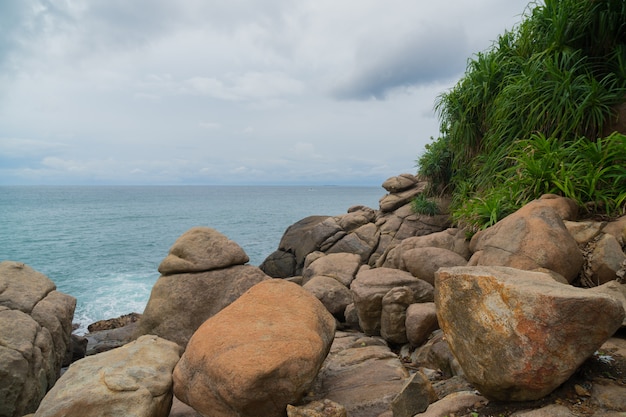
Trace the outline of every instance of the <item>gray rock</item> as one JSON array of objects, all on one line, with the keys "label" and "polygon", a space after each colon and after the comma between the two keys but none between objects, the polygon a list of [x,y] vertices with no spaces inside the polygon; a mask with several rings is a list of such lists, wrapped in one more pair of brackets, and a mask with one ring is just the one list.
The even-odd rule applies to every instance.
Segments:
[{"label": "gray rock", "polygon": [[373,335],[379,335],[382,310],[382,299],[388,291],[393,288],[406,286],[412,289],[414,293],[414,298],[411,303],[416,302],[425,302],[433,300],[433,287],[428,283],[413,276],[409,272],[386,268],[375,268],[359,271],[356,278],[352,283],[350,287],[354,296],[354,301],[359,318],[360,327],[366,334]]},{"label": "gray rock", "polygon": [[377,417],[384,412],[390,410],[391,402],[399,393],[409,377],[408,373],[398,358],[380,338],[368,337],[361,333],[355,333],[337,332],[329,355],[323,365],[311,389],[307,400],[315,400],[328,399],[343,405],[350,417]]},{"label": "gray rock", "polygon": [[85,358],[73,364],[63,375],[42,401],[34,416],[39,417],[78,417],[100,415],[114,417],[134,416],[141,417],[168,417],[172,401],[172,371],[180,356],[182,350],[178,345],[155,336],[143,336],[137,340],[117,349]]},{"label": "gray rock", "polygon": [[72,329],[72,320],[76,302],[74,298],[55,290],[55,284],[44,275],[21,263],[9,261],[0,262],[0,416],[20,416],[35,411],[45,394],[59,378],[61,367],[70,348],[70,336]]},{"label": "gray rock", "polygon": [[153,334],[175,342],[184,347],[195,331],[203,322],[217,313],[234,301],[243,293],[256,284],[270,278],[258,268],[250,265],[239,265],[223,269],[197,273],[192,273],[161,276],[153,286],[149,300],[137,327],[135,338],[141,335]]},{"label": "gray rock", "polygon": [[168,275],[195,272],[201,272],[224,268],[236,265],[242,265],[248,262],[249,258],[238,244],[230,240],[224,235],[213,229],[205,227],[194,227],[179,237],[171,248],[169,253],[159,266],[158,270],[163,275]]}]

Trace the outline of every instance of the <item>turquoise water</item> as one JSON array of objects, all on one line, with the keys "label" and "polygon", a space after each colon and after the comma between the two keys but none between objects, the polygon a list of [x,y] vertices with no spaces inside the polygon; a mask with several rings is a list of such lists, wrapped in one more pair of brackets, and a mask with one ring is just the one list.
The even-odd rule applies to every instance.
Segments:
[{"label": "turquoise water", "polygon": [[67,186],[0,187],[0,259],[23,262],[46,275],[56,283],[58,289],[77,298],[77,308],[74,319],[83,329],[91,322],[133,312],[142,312],[149,297],[150,291],[159,274],[157,268],[176,239],[192,226],[206,226],[214,228],[239,244],[250,257],[250,264],[258,265],[277,248],[281,237],[288,226],[309,215],[337,215],[345,213],[349,207],[359,204],[378,209],[378,201],[386,192],[380,187],[274,187],[162,186],[147,187],[117,186],[78,187]]}]

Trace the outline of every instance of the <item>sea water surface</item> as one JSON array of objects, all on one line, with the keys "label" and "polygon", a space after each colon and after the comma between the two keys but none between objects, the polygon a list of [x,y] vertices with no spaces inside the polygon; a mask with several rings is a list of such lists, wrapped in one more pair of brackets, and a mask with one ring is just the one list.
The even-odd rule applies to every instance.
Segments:
[{"label": "sea water surface", "polygon": [[276,249],[285,230],[292,224],[310,215],[343,215],[350,206],[363,205],[377,209],[379,200],[386,192],[381,187],[309,186],[10,186],[1,186],[0,191],[0,259],[22,262],[46,275],[56,283],[58,290],[78,298],[74,321],[80,325],[79,333],[84,332],[87,325],[98,320],[115,317],[132,312],[143,312],[153,286],[159,275],[157,268],[174,242],[182,233],[195,226],[207,226],[217,230],[239,244],[250,257],[250,264],[258,266]]}]

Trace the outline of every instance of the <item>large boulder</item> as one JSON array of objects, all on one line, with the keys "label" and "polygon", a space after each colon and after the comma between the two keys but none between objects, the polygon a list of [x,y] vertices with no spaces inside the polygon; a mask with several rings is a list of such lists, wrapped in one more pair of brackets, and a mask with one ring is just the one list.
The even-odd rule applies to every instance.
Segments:
[{"label": "large boulder", "polygon": [[184,347],[197,328],[206,320],[234,301],[242,294],[257,283],[269,278],[259,268],[244,264],[248,259],[242,249],[234,242],[210,228],[194,228],[184,234],[177,240],[159,268],[162,274],[153,287],[148,302],[135,332],[134,338],[147,334],[153,334],[175,342]]},{"label": "large boulder", "polygon": [[581,281],[584,286],[592,287],[604,284],[617,279],[618,273],[626,268],[626,256],[618,239],[612,235],[603,233],[589,243],[585,251],[587,255],[585,261],[585,266],[581,275]]},{"label": "large boulder", "polygon": [[248,262],[249,258],[240,246],[216,230],[206,227],[193,227],[178,238],[170,249],[169,253],[159,266],[158,270],[163,276],[181,273],[201,272],[224,268],[234,265],[241,265]]},{"label": "large boulder", "polygon": [[307,400],[315,400],[328,399],[343,405],[346,409],[349,417],[377,417],[383,413],[390,410],[392,402],[402,390],[409,377],[408,372],[395,353],[391,351],[382,338],[370,337],[360,333],[337,332],[329,354],[308,394]]},{"label": "large boulder", "polygon": [[125,417],[129,416],[144,417],[168,417],[172,403],[172,371],[181,354],[181,348],[176,344],[154,336],[144,336],[125,346],[96,355],[87,357],[75,363],[68,369],[42,401],[34,417],[73,417],[94,416]]},{"label": "large boulder", "polygon": [[[556,272],[564,277],[571,283],[578,275],[583,264],[583,256],[576,241],[568,231],[563,222],[562,215],[567,215],[565,207],[569,207],[569,199],[551,197],[533,201],[489,228],[474,234],[469,247],[474,253],[468,265],[473,266],[506,266],[519,269],[530,270],[545,268]],[[557,209],[553,208],[558,205]]]},{"label": "large boulder", "polygon": [[599,291],[591,291],[556,282],[548,273],[524,271],[505,267],[456,267],[440,269],[437,274],[435,292],[438,320],[452,351],[458,360],[468,380],[476,386],[482,394],[493,399],[518,401],[533,400],[546,396],[560,385],[620,327],[625,313],[620,301]]},{"label": "large boulder", "polygon": [[59,377],[64,358],[69,350],[73,316],[76,304],[75,298],[57,291],[54,283],[44,275],[21,263],[9,261],[0,262],[0,416],[12,417],[19,416],[35,411],[46,392],[52,387]]},{"label": "large boulder", "polygon": [[303,285],[314,276],[326,276],[336,280],[347,287],[351,284],[361,264],[361,259],[359,255],[352,253],[333,253],[326,255],[320,253],[318,257],[303,269]]},{"label": "large boulder", "polygon": [[344,313],[347,306],[353,303],[352,292],[344,285],[335,279],[327,276],[315,276],[307,282],[302,287],[317,297],[332,315],[343,321],[344,317]]},{"label": "large boulder", "polygon": [[288,228],[281,239],[278,249],[266,258],[259,268],[272,277],[281,278],[302,275],[306,257],[317,250],[327,254],[348,253],[359,255],[361,263],[376,266],[387,250],[409,237],[426,235],[444,230],[450,226],[450,215],[444,214],[433,216],[415,214],[410,207],[412,198],[424,191],[428,184],[409,174],[404,174],[386,181],[384,186],[391,192],[380,200],[380,210],[375,210],[362,206],[354,206],[349,208],[347,213],[339,216],[312,216],[302,219]]},{"label": "large boulder", "polygon": [[403,191],[412,187],[420,181],[415,175],[404,173],[397,176],[391,177],[384,181],[382,185],[383,188],[391,193],[395,193]]},{"label": "large boulder", "polygon": [[380,335],[382,307],[382,299],[389,291],[396,287],[409,287],[413,292],[413,299],[408,303],[424,302],[433,301],[433,286],[425,281],[419,279],[405,271],[387,268],[362,269],[357,275],[356,279],[352,283],[350,287],[352,291],[355,305],[359,320],[359,324],[364,333],[371,335]]},{"label": "large boulder", "polygon": [[406,328],[406,313],[408,306],[414,303],[415,296],[413,290],[408,287],[394,287],[385,294],[382,299],[381,324],[380,335],[387,341],[396,344],[403,344],[408,342]]},{"label": "large boulder", "polygon": [[404,239],[395,246],[389,247],[384,256],[379,259],[378,266],[382,266],[400,269],[407,270],[405,263],[406,258],[405,253],[415,249],[428,248],[436,248],[449,250],[457,254],[467,260],[469,260],[472,254],[469,247],[469,242],[463,229],[451,228],[445,230],[424,235],[411,237]]},{"label": "large boulder", "polygon": [[408,271],[413,275],[431,284],[434,284],[435,273],[439,268],[444,267],[464,266],[467,265],[467,260],[457,253],[447,249],[434,247],[427,247],[423,248],[417,248],[403,252],[402,263],[402,269]]},{"label": "large boulder", "polygon": [[425,303],[415,303],[408,306],[405,313],[406,318],[405,322],[405,326],[408,342],[413,346],[420,346],[427,341],[428,337],[431,333],[439,328],[437,320],[435,303],[430,302]]},{"label": "large boulder", "polygon": [[215,417],[229,417],[284,416],[287,404],[294,404],[307,392],[329,351],[335,333],[335,321],[318,299],[296,284],[280,279],[271,279],[258,284],[249,290],[237,300],[208,320],[195,332],[174,372],[174,390],[177,397],[201,413]]},{"label": "large boulder", "polygon": [[175,342],[184,347],[197,329],[203,322],[217,313],[234,301],[247,290],[258,283],[269,278],[259,268],[249,265],[238,265],[223,269],[198,273],[180,274],[160,277],[152,289],[150,297],[139,323],[136,333],[136,337],[146,334],[153,334]]}]

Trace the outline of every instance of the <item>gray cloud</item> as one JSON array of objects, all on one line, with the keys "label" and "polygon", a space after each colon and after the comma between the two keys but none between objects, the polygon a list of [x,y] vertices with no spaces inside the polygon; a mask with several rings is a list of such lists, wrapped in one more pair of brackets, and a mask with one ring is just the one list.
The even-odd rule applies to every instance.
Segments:
[{"label": "gray cloud", "polygon": [[437,136],[438,124],[432,112],[435,97],[454,83],[472,52],[483,49],[525,8],[524,0],[492,0],[427,2],[362,0],[301,0],[228,0],[7,0],[0,2],[0,183],[62,183],[66,184],[113,183],[152,184],[163,183],[353,183],[378,185],[389,176],[414,171],[414,160],[431,136]]},{"label": "gray cloud", "polygon": [[361,44],[355,60],[353,70],[349,77],[341,82],[333,91],[334,96],[341,99],[384,99],[392,89],[403,87],[417,86],[437,82],[446,82],[464,70],[469,50],[463,31],[458,28],[448,28],[440,26],[436,28],[420,28],[397,39],[377,40]]}]

